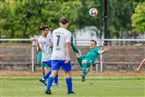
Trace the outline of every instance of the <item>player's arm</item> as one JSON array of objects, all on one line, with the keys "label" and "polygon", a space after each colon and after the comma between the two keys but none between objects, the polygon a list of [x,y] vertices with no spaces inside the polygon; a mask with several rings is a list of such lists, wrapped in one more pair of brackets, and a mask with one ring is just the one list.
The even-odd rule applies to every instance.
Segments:
[{"label": "player's arm", "polygon": [[37,49],[40,53],[41,49],[41,48],[38,40],[36,39],[33,40],[37,46]]},{"label": "player's arm", "polygon": [[136,70],[138,72],[139,72],[143,64],[145,64],[145,58],[140,64]]},{"label": "player's arm", "polygon": [[40,53],[41,49],[41,48],[39,44],[37,45],[37,49]]},{"label": "player's arm", "polygon": [[69,42],[66,42],[66,59],[65,63],[68,63],[70,59],[71,46]]},{"label": "player's arm", "polygon": [[50,40],[51,42],[49,47],[52,48],[53,48],[53,38],[52,36]]},{"label": "player's arm", "polygon": [[53,44],[52,41],[49,47],[52,48],[53,48]]},{"label": "player's arm", "polygon": [[99,54],[102,54],[106,52],[110,49],[109,47],[105,47],[103,50],[99,50]]},{"label": "player's arm", "polygon": [[65,63],[68,63],[70,59],[71,47],[70,40],[71,42],[71,33],[68,33],[66,37],[66,41],[65,42],[66,46],[65,50],[66,48],[66,59]]}]

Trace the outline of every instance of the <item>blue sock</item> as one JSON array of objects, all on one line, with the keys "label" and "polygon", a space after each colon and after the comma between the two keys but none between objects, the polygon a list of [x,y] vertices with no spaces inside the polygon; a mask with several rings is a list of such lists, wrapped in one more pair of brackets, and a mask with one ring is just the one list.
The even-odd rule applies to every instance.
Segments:
[{"label": "blue sock", "polygon": [[68,93],[72,92],[72,78],[66,78],[67,89]]},{"label": "blue sock", "polygon": [[57,75],[54,79],[54,83],[58,83],[58,73]]},{"label": "blue sock", "polygon": [[47,90],[50,90],[52,83],[54,79],[53,77],[49,77],[48,79]]},{"label": "blue sock", "polygon": [[49,72],[42,77],[45,79],[46,79],[50,76],[51,72],[50,70]]}]

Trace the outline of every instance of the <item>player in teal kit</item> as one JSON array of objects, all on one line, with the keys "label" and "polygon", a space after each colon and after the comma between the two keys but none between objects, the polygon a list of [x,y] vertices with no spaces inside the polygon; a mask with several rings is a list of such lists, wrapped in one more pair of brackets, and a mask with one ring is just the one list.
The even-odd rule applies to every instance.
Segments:
[{"label": "player in teal kit", "polygon": [[99,55],[104,53],[105,52],[109,50],[108,46],[107,48],[106,46],[103,50],[99,50],[101,49],[96,47],[97,43],[95,40],[91,40],[90,43],[90,50],[87,54],[81,55],[81,52],[73,43],[72,41],[71,44],[73,50],[76,54],[79,65],[82,67],[82,81],[85,81],[86,71],[87,73],[87,68],[89,68],[95,61],[99,56]]}]

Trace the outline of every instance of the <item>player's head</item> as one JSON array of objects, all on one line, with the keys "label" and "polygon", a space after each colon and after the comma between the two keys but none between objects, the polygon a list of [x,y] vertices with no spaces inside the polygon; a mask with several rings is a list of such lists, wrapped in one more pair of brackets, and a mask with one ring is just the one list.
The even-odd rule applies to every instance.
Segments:
[{"label": "player's head", "polygon": [[46,36],[48,34],[49,30],[50,30],[48,26],[44,25],[40,27],[40,30],[43,36],[44,34]]},{"label": "player's head", "polygon": [[97,43],[95,40],[90,40],[90,47],[91,49],[96,47]]},{"label": "player's head", "polygon": [[61,18],[59,22],[59,26],[64,28],[68,28],[69,24],[68,19],[66,18]]}]

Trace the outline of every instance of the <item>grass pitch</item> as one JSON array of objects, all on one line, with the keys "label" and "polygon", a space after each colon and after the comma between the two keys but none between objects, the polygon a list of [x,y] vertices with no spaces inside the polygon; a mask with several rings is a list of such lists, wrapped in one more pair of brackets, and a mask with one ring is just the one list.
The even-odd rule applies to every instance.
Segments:
[{"label": "grass pitch", "polygon": [[1,82],[0,86],[1,88],[0,97],[145,97],[145,78],[143,77],[88,77],[86,81],[84,82],[80,82],[81,78],[79,77],[73,77],[73,90],[74,90],[76,94],[74,94],[68,95],[66,90],[65,79],[66,78],[60,77],[59,79],[59,83],[62,85],[58,87],[52,86],[51,91],[52,89],[52,94],[50,95],[45,94],[44,92],[46,88],[45,87],[42,83],[39,82],[39,80],[40,76],[30,77],[7,77],[5,76],[0,78],[0,82]]}]

